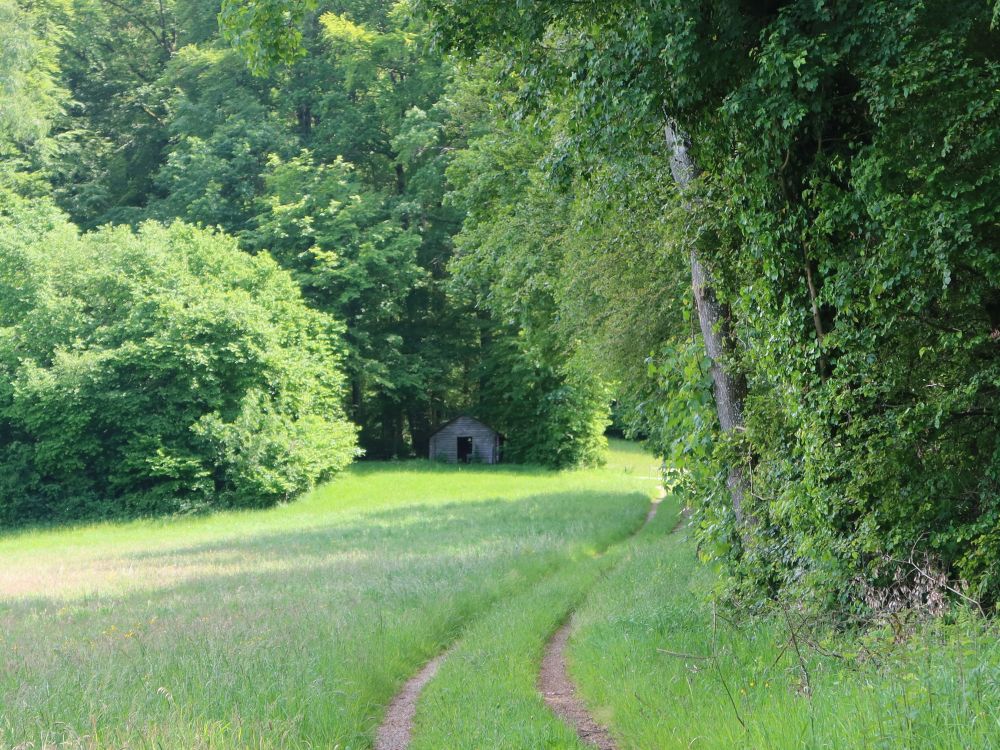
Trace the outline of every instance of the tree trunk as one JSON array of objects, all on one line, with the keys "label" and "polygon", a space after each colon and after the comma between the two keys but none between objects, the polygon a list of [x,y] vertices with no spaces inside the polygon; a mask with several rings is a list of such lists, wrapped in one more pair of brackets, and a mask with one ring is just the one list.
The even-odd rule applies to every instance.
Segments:
[{"label": "tree trunk", "polygon": [[411,436],[413,453],[418,457],[427,458],[429,451],[429,441],[431,433],[432,424],[429,412],[418,407],[409,410],[408,415],[408,421]]},{"label": "tree trunk", "polygon": [[[690,255],[692,286],[701,330],[707,355],[711,361],[711,371],[715,404],[721,427],[725,433],[744,428],[743,406],[747,390],[745,378],[739,373],[726,368],[723,363],[734,347],[731,330],[731,312],[727,306],[720,303],[715,294],[711,277],[699,258],[697,249],[693,248]],[[689,143],[673,121],[668,120],[665,129],[666,142],[671,151],[671,172],[682,194],[699,172],[689,150]],[[742,505],[746,481],[739,466],[733,466],[730,471],[727,484],[731,494],[733,508],[738,521],[743,521]]]}]

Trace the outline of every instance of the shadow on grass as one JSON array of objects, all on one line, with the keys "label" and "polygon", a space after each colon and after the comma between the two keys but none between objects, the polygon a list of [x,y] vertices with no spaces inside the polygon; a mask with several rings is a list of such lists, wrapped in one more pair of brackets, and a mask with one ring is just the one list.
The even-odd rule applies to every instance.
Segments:
[{"label": "shadow on grass", "polygon": [[[491,464],[470,463],[466,464],[455,464],[424,459],[406,459],[393,461],[373,461],[361,460],[351,465],[341,476],[364,475],[373,473],[384,474],[387,470],[396,469],[411,471],[423,471],[431,473],[449,472],[454,473],[474,472],[491,474],[528,475],[536,475],[541,476],[557,474],[561,471],[539,464],[513,464],[509,463]],[[579,469],[568,469],[564,471],[575,471]]]},{"label": "shadow on grass", "polygon": [[282,511],[341,487],[352,479],[401,473],[472,475],[489,475],[503,477],[554,477],[563,472],[539,465],[529,464],[501,464],[497,465],[475,464],[454,465],[422,459],[408,459],[395,461],[359,461],[349,467],[341,474],[290,501],[266,505],[249,504],[245,506],[204,508],[187,513],[143,514],[125,513],[102,516],[88,516],[77,519],[46,522],[34,521],[13,526],[0,525],[0,544],[16,542],[18,538],[40,533],[53,532],[57,533],[103,529],[131,522],[161,522],[166,525],[172,522],[196,518],[210,518],[232,513]]},{"label": "shadow on grass", "polygon": [[[115,601],[127,606],[131,599],[148,599],[150,594],[178,596],[216,586],[225,591],[234,580],[241,585],[270,586],[321,573],[351,575],[366,567],[392,569],[406,565],[460,563],[465,559],[496,559],[514,554],[568,554],[569,550],[585,548],[600,551],[641,525],[649,498],[640,492],[575,491],[535,495],[511,500],[496,499],[435,504],[414,503],[387,510],[374,510],[349,519],[334,515],[328,524],[273,532],[257,530],[251,535],[165,549],[116,555],[110,546],[107,556],[89,559],[74,568],[72,556],[27,566],[14,593],[0,589],[0,612],[9,607],[41,608],[95,598]],[[100,593],[117,581],[128,584],[122,592]],[[8,584],[17,582],[18,574],[8,570]],[[33,591],[47,591],[40,597]]]}]

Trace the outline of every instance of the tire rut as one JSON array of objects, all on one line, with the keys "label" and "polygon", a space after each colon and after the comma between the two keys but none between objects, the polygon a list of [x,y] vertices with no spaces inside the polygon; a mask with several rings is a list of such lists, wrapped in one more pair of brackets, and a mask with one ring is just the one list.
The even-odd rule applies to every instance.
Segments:
[{"label": "tire rut", "polygon": [[[618,750],[617,745],[607,729],[595,720],[581,699],[568,673],[566,653],[569,638],[573,631],[574,621],[572,615],[552,636],[546,646],[539,674],[538,689],[549,709],[574,730],[584,743],[601,750]],[[632,539],[654,519],[665,494],[661,487],[659,495],[653,501],[642,526],[632,534]],[[678,529],[683,521],[682,516],[674,530]]]},{"label": "tire rut", "polygon": [[423,689],[436,674],[441,664],[447,657],[452,648],[450,647],[424,665],[419,672],[409,679],[390,703],[376,736],[373,750],[406,750],[410,745],[417,703]]},{"label": "tire rut", "polygon": [[[547,644],[538,685],[547,705],[558,715],[570,724],[585,741],[603,750],[617,750],[607,731],[593,720],[578,697],[566,670],[565,649],[571,630],[571,620],[559,629]],[[376,735],[374,750],[407,750],[411,742],[417,703],[424,688],[433,678],[458,641],[425,664],[416,674],[407,681],[389,704]],[[660,495],[654,499],[642,525],[629,538],[633,537],[652,521],[665,494],[661,491]]]}]

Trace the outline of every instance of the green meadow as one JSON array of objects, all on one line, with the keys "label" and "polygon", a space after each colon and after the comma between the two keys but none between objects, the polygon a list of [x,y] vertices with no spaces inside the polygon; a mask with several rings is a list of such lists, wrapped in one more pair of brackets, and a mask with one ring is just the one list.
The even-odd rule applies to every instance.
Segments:
[{"label": "green meadow", "polygon": [[587,706],[623,749],[696,748],[831,748],[941,750],[1000,747],[1000,653],[996,633],[971,614],[957,610],[896,644],[892,632],[836,633],[774,615],[751,618],[711,606],[712,568],[700,564],[675,499],[667,497],[650,525],[641,525],[656,489],[656,462],[633,445],[615,441],[605,468],[558,472],[522,467],[451,467],[420,462],[363,464],[297,502],[269,510],[25,532],[0,538],[0,748],[370,748],[390,698],[428,659],[448,648],[448,656],[418,701],[411,747],[416,750],[501,748],[583,750],[587,747],[545,707],[536,685],[546,639],[571,615],[575,624],[568,651],[569,670]]},{"label": "green meadow", "polygon": [[604,469],[560,472],[514,467],[449,467],[419,462],[356,465],[341,478],[299,501],[271,510],[27,532],[0,538],[0,747],[166,748],[369,747],[386,703],[414,671],[493,607],[594,556],[639,527],[656,484],[654,460],[621,445]]},{"label": "green meadow", "polygon": [[628,544],[615,568],[595,585],[576,614],[576,631],[569,645],[570,673],[594,716],[613,729],[621,748],[728,750],[808,749],[815,750],[989,750],[1000,747],[1000,640],[995,625],[959,608],[928,624],[899,613],[905,624],[903,633],[891,627],[844,631],[805,615],[795,607],[750,617],[722,604],[712,607],[711,594],[715,578],[712,568],[697,561],[695,545],[684,529],[670,533],[670,520],[663,515]]},{"label": "green meadow", "polygon": [[0,0],[0,750],[1000,750],[1000,0],[644,0]]},{"label": "green meadow", "polygon": [[568,650],[569,671],[592,715],[611,730],[620,748],[637,750],[730,749],[985,750],[1000,748],[1000,643],[995,627],[960,609],[945,618],[919,627],[900,643],[892,630],[846,633],[801,620],[798,612],[744,618],[729,608],[711,606],[714,571],[697,561],[695,545],[684,527],[678,528],[677,504],[668,497],[649,526],[603,555],[552,575],[543,583],[495,608],[468,631],[426,690],[416,718],[415,750],[497,748],[586,750],[587,746],[545,708],[535,685],[545,640],[573,611],[574,631]]}]

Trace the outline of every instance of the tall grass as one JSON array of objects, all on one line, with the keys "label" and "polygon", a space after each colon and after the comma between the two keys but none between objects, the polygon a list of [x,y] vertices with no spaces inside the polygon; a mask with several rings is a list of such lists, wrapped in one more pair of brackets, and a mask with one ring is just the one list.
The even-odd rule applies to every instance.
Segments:
[{"label": "tall grass", "polygon": [[922,626],[906,642],[894,642],[892,633],[849,633],[797,628],[798,615],[748,618],[711,606],[712,571],[698,564],[686,532],[672,533],[677,508],[669,498],[654,521],[635,537],[655,484],[656,462],[637,448],[617,443],[604,469],[559,473],[512,467],[448,467],[423,463],[362,465],[298,502],[267,511],[22,532],[0,538],[0,748],[369,748],[386,704],[406,679],[449,644],[455,645],[418,705],[413,750],[552,749],[583,750],[577,737],[551,714],[537,694],[536,679],[545,641],[573,610],[576,623],[568,654],[571,672],[592,711],[627,748],[943,750],[1000,748],[1000,644],[995,627],[964,611]]},{"label": "tall grass", "polygon": [[571,671],[593,711],[612,727],[623,748],[813,749],[930,750],[984,750],[1000,747],[1000,649],[995,628],[968,613],[956,612],[952,617],[920,627],[908,641],[897,643],[892,632],[843,633],[801,627],[795,610],[769,617],[738,618],[735,613],[713,609],[709,596],[713,573],[696,562],[693,545],[684,533],[669,535],[669,524],[662,519],[629,549],[626,559],[594,588],[577,615],[578,629],[570,644]]},{"label": "tall grass", "polygon": [[609,469],[558,473],[529,468],[436,466],[422,463],[363,465],[299,502],[267,511],[25,532],[0,539],[0,747],[120,748],[368,747],[385,705],[405,679],[499,600],[514,597],[555,572],[608,546],[640,524],[648,499],[649,483],[624,455]]},{"label": "tall grass", "polygon": [[[546,707],[538,691],[539,668],[547,640],[586,598],[588,592],[612,570],[647,532],[644,528],[636,539],[613,546],[602,555],[589,557],[552,573],[534,587],[500,603],[471,627],[443,664],[434,680],[429,684],[418,708],[412,750],[482,750],[525,750],[545,747],[550,750],[585,750],[588,746]],[[668,499],[658,513],[658,523],[670,526],[677,522],[677,504]]]}]

